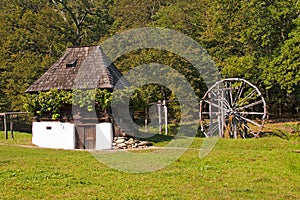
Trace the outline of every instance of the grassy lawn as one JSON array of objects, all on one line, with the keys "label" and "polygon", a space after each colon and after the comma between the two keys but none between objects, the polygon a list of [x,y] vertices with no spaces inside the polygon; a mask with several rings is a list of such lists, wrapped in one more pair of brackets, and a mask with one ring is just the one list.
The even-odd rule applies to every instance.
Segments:
[{"label": "grassy lawn", "polygon": [[209,155],[202,159],[198,157],[199,149],[204,139],[199,138],[195,139],[190,149],[186,151],[184,155],[164,169],[150,173],[132,174],[117,171],[106,166],[98,161],[88,151],[74,151],[45,149],[30,147],[31,135],[23,133],[15,133],[15,140],[4,141],[3,132],[0,132],[0,199],[273,199],[300,199],[300,153],[295,153],[294,150],[300,150],[300,140],[293,138],[289,140],[276,137],[268,137],[257,139],[220,139]]}]

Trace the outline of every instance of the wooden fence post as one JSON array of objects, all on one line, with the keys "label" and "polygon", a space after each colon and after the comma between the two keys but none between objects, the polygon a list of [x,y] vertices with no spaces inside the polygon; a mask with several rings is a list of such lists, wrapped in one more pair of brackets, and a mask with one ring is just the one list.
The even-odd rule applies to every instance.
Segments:
[{"label": "wooden fence post", "polygon": [[4,130],[5,138],[7,141],[8,137],[8,132],[7,127],[6,114],[4,114],[4,121],[3,126],[4,124]]},{"label": "wooden fence post", "polygon": [[11,139],[14,139],[13,128],[13,115],[10,115],[10,129],[11,135]]},{"label": "wooden fence post", "polygon": [[162,104],[161,100],[159,100],[157,106],[158,104],[158,115],[159,119],[158,117],[159,129],[159,133],[162,134],[162,119],[161,108]]}]

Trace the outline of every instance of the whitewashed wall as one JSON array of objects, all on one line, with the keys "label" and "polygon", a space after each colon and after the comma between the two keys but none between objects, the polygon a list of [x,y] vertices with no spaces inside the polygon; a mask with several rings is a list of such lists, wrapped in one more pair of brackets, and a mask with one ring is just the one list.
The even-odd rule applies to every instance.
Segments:
[{"label": "whitewashed wall", "polygon": [[75,125],[73,124],[68,123],[52,122],[33,122],[32,131],[32,143],[40,147],[52,148],[71,149],[75,149]]},{"label": "whitewashed wall", "polygon": [[[75,125],[70,123],[50,122],[33,122],[32,131],[32,143],[40,147],[50,148],[69,149],[75,149]],[[96,143],[95,150],[112,149],[113,134],[112,123],[101,123],[96,125]]]},{"label": "whitewashed wall", "polygon": [[113,134],[112,124],[110,123],[101,123],[96,125],[96,150],[110,149],[112,148]]}]

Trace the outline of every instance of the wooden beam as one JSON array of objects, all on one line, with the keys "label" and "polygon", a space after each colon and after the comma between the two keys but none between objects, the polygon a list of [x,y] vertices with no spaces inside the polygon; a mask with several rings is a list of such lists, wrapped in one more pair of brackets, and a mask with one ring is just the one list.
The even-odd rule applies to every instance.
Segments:
[{"label": "wooden beam", "polygon": [[28,112],[3,112],[5,113],[0,113],[0,116],[3,116],[9,114],[10,116],[10,114],[14,115],[23,114],[28,114]]}]

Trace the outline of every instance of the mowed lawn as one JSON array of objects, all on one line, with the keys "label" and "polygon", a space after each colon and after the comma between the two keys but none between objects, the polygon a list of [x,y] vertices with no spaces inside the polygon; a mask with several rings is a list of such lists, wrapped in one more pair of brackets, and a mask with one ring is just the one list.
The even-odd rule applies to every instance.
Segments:
[{"label": "mowed lawn", "polygon": [[196,138],[190,148],[184,155],[164,169],[148,173],[135,174],[122,172],[112,169],[99,162],[93,155],[86,151],[75,151],[46,149],[31,147],[31,134],[15,133],[15,140],[5,141],[2,131],[0,135],[0,199],[194,199],[300,199],[300,153],[294,152],[300,149],[300,139],[285,140],[275,137],[271,137],[256,139],[220,139],[209,155],[201,160],[198,156],[203,139]]}]

